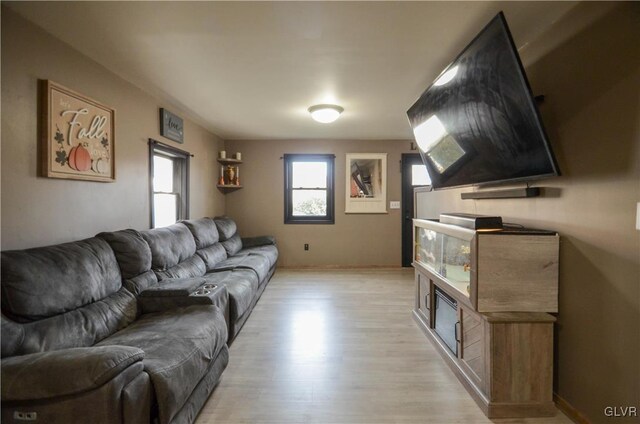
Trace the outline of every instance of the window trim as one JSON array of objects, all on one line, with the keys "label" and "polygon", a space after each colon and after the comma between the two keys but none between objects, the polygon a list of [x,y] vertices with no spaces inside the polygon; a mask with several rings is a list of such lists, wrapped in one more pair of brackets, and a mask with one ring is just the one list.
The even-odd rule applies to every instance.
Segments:
[{"label": "window trim", "polygon": [[[335,155],[331,154],[284,154],[283,158],[284,164],[284,224],[335,224],[335,177],[334,173],[335,167]],[[327,165],[327,212],[326,216],[293,216],[292,193],[293,192],[292,181],[293,162],[325,162]]]},{"label": "window trim", "polygon": [[177,222],[189,218],[190,158],[194,156],[188,152],[163,143],[150,138],[148,142],[149,148],[149,208],[150,228],[155,228],[154,203],[154,189],[153,185],[154,171],[154,156],[158,155],[183,161],[180,167],[180,176],[174,175],[174,191],[176,188],[176,183],[180,186],[180,190],[175,192],[178,198]]}]

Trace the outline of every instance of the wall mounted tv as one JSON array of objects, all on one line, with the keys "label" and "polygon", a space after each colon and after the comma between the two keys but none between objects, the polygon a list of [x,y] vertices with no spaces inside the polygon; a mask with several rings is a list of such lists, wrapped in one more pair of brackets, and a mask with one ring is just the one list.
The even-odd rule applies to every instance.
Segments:
[{"label": "wall mounted tv", "polygon": [[501,11],[440,75],[407,112],[422,158],[427,168],[434,189],[498,183],[510,181],[523,181],[559,175],[559,170],[552,152],[525,73],[503,14]]}]

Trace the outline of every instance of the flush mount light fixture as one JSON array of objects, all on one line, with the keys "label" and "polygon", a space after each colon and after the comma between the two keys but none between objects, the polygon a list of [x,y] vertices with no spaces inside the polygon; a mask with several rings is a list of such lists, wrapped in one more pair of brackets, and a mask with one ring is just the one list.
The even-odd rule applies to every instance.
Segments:
[{"label": "flush mount light fixture", "polygon": [[330,123],[336,120],[344,110],[341,106],[330,104],[317,104],[319,105],[310,106],[308,110],[314,120],[321,123]]}]

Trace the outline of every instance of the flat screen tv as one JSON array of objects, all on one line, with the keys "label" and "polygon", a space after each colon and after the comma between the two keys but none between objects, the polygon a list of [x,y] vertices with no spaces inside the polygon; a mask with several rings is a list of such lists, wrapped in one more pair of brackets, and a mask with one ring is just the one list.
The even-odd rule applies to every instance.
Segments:
[{"label": "flat screen tv", "polygon": [[559,175],[559,171],[534,100],[528,81],[503,14],[501,11],[471,42],[441,74],[410,108],[407,113],[420,152],[429,174],[434,189],[530,180]]}]

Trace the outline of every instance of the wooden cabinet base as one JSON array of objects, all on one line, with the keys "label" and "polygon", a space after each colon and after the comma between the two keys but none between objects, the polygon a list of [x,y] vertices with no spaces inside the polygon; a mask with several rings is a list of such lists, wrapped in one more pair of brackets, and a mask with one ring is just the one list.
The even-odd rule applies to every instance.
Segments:
[{"label": "wooden cabinet base", "polygon": [[550,417],[555,415],[557,410],[553,402],[537,403],[528,404],[522,403],[492,403],[490,402],[485,413],[489,418],[514,418],[537,417]]},{"label": "wooden cabinet base", "polygon": [[[546,417],[555,415],[556,411],[552,396],[552,375],[553,317],[547,314],[480,314],[463,308],[462,313],[470,316],[473,329],[469,336],[473,341],[469,350],[474,352],[470,361],[465,361],[465,337],[464,320],[461,329],[460,342],[457,355],[452,352],[429,325],[422,312],[418,309],[413,312],[414,319],[488,418]],[[477,325],[482,326],[482,335],[480,335]]]}]

